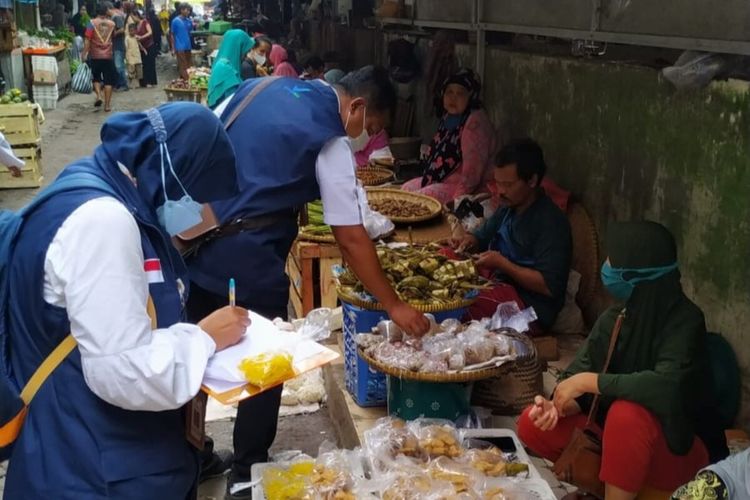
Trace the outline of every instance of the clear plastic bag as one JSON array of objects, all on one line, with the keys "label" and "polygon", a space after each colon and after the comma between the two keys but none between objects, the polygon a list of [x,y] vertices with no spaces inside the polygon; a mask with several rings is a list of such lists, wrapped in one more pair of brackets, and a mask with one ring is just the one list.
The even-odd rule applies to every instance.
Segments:
[{"label": "clear plastic bag", "polygon": [[459,462],[445,456],[441,456],[431,461],[428,467],[428,472],[433,480],[449,482],[453,486],[455,494],[459,495],[464,494],[469,495],[469,498],[476,498],[476,491],[483,483],[481,474],[475,469],[464,463]]},{"label": "clear plastic bag", "polygon": [[371,209],[367,201],[367,194],[359,181],[357,185],[358,198],[361,216],[363,220],[363,224],[370,238],[374,240],[382,237],[394,231],[395,227],[394,223],[388,218],[378,212]]},{"label": "clear plastic bag", "polygon": [[331,322],[333,311],[329,308],[319,308],[311,311],[307,314],[301,327],[298,331],[299,335],[303,338],[317,342],[324,340],[330,337],[331,331]]},{"label": "clear plastic bag", "polygon": [[386,473],[392,470],[401,470],[405,467],[415,467],[415,463],[423,463],[428,459],[427,454],[420,448],[418,438],[403,420],[393,417],[386,417],[379,420],[374,427],[364,433],[364,450],[371,462],[373,468],[380,474]]},{"label": "clear plastic bag", "polygon": [[406,425],[417,438],[419,447],[431,458],[435,458],[443,456],[454,458],[459,456],[463,453],[463,448],[461,444],[462,438],[458,431],[451,422],[439,419],[416,419]]},{"label": "clear plastic bag", "polygon": [[537,320],[537,316],[532,306],[521,311],[516,303],[511,301],[499,304],[493,317],[491,318],[489,328],[491,330],[498,330],[502,328],[509,328],[522,333],[529,331],[529,324]]}]

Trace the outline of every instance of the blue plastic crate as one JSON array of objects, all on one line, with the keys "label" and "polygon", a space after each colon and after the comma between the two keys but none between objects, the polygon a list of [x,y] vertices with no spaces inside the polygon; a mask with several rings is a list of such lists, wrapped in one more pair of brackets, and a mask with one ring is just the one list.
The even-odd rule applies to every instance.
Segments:
[{"label": "blue plastic crate", "polygon": [[[385,406],[387,402],[387,384],[385,375],[370,368],[369,364],[358,355],[355,334],[362,333],[369,333],[382,320],[389,319],[387,314],[383,311],[376,311],[366,310],[342,301],[345,368],[345,380],[347,389],[357,404],[364,407]],[[441,322],[449,318],[460,319],[465,315],[465,309],[461,308],[434,314],[437,322]]]}]

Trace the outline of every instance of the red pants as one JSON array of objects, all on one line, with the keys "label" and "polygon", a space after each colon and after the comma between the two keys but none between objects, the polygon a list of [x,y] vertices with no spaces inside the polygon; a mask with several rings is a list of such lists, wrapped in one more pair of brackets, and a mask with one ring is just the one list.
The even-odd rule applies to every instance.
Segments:
[{"label": "red pants", "polygon": [[[628,401],[618,400],[611,407],[607,415],[602,436],[603,452],[600,478],[603,482],[633,493],[640,492],[645,486],[664,491],[674,491],[677,487],[690,481],[698,471],[709,463],[707,450],[699,438],[695,438],[691,450],[684,456],[675,455],[668,448],[660,423],[654,415],[642,406]],[[518,422],[518,436],[525,445],[536,454],[553,462],[557,460],[568,443],[575,428],[584,428],[587,416],[582,414],[560,419],[556,427],[550,431],[540,431],[527,416],[531,408],[526,408]]]}]

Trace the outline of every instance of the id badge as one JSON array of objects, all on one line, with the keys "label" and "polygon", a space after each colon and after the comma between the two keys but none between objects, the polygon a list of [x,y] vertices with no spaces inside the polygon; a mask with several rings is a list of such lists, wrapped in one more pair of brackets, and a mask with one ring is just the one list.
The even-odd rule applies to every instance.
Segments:
[{"label": "id badge", "polygon": [[200,390],[199,393],[189,402],[185,406],[186,430],[186,437],[189,443],[199,450],[203,450],[205,441],[205,422],[207,399],[207,394]]}]

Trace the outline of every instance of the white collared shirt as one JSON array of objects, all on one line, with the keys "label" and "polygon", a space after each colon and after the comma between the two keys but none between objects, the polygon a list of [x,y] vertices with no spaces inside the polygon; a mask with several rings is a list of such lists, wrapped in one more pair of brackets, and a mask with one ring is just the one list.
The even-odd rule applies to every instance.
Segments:
[{"label": "white collared shirt", "polygon": [[144,263],[140,231],[134,218],[125,206],[116,199],[106,196],[88,201],[76,209],[59,228],[46,252],[43,292],[46,303],[66,309],[71,325],[71,333],[78,342],[86,384],[97,396],[111,404],[129,410],[161,411],[180,407],[198,393],[206,366],[216,347],[214,341],[199,326],[181,323],[154,330],[147,312],[149,285]]}]

